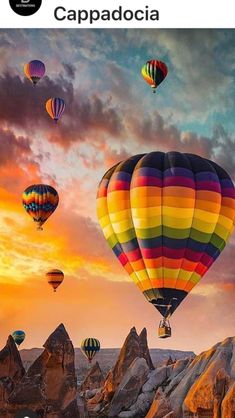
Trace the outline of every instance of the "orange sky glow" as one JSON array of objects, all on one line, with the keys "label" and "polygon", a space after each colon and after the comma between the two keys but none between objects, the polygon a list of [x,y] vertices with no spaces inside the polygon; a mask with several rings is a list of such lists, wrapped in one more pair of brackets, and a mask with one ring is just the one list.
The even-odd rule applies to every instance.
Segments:
[{"label": "orange sky glow", "polygon": [[[235,300],[234,263],[235,236],[203,280],[193,290],[172,317],[173,337],[167,340],[157,339],[157,331],[160,315],[146,300],[129,278],[108,247],[98,224],[96,213],[96,190],[101,177],[110,166],[133,154],[157,150],[176,150],[196,153],[216,161],[229,170],[234,180],[235,142],[231,127],[232,109],[227,105],[234,76],[230,59],[231,52],[224,56],[225,75],[218,88],[216,66],[216,45],[223,41],[219,32],[212,37],[209,31],[190,31],[191,43],[180,32],[177,37],[168,31],[160,31],[154,53],[160,52],[168,63],[170,71],[164,94],[160,90],[153,106],[153,97],[135,71],[150,53],[156,34],[152,31],[142,31],[142,39],[138,33],[119,31],[102,34],[98,31],[81,31],[79,42],[70,31],[12,31],[0,31],[1,70],[0,81],[0,287],[0,346],[4,345],[7,338],[15,329],[24,329],[27,337],[21,348],[41,347],[51,332],[63,321],[75,347],[79,347],[82,339],[92,336],[99,339],[102,347],[120,347],[132,326],[140,332],[143,327],[147,328],[150,347],[192,350],[197,353],[235,333],[235,319],[233,309]],[[33,183],[49,183],[58,191],[60,199],[58,208],[46,223],[42,232],[38,232],[32,220],[23,208],[21,197],[25,188]],[[33,58],[41,59],[46,63],[47,75],[34,90],[23,74],[21,64]],[[46,113],[44,107],[45,100],[53,95],[63,96],[68,104],[63,118],[56,127]],[[55,294],[47,283],[45,273],[52,268],[62,269],[66,278]],[[198,54],[208,59],[204,68],[193,69],[192,62],[198,59]],[[177,51],[184,51],[188,71],[178,58]],[[201,96],[206,88],[211,92],[206,103]],[[228,31],[228,47],[235,44]],[[129,64],[126,72],[123,64],[126,59]],[[94,56],[96,64],[96,73],[92,65]],[[203,80],[201,86],[197,79]],[[220,124],[215,125],[215,118]]]}]

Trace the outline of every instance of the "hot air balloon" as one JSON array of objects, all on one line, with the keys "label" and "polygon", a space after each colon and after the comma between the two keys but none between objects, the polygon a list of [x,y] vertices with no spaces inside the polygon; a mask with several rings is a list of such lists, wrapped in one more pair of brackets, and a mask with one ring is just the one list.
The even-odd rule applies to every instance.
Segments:
[{"label": "hot air balloon", "polygon": [[33,60],[26,64],[24,66],[24,72],[26,77],[31,80],[34,86],[38,83],[41,78],[45,75],[45,71],[46,71],[44,63],[38,60]]},{"label": "hot air balloon", "polygon": [[65,108],[65,103],[63,99],[59,98],[52,98],[46,101],[46,109],[50,117],[56,122],[58,121],[64,112]]},{"label": "hot air balloon", "polygon": [[144,79],[151,87],[153,89],[153,93],[157,92],[156,91],[156,88],[160,85],[167,75],[168,71],[166,64],[161,61],[157,60],[151,60],[146,62],[144,66],[142,68],[141,72]]},{"label": "hot air balloon", "polygon": [[48,185],[41,184],[37,184],[28,187],[24,192],[22,196],[22,202],[25,209],[29,215],[33,218],[34,222],[36,222],[38,226],[37,230],[43,230],[42,226],[55,210],[57,206],[59,201],[59,197],[57,191],[52,187]]},{"label": "hot air balloon", "polygon": [[56,290],[60,285],[63,282],[64,278],[64,274],[61,270],[55,269],[53,269],[46,273],[47,280],[50,285],[51,285],[54,290],[55,293],[56,291]]},{"label": "hot air balloon", "polygon": [[91,363],[93,358],[100,349],[100,343],[97,339],[93,338],[88,338],[84,340],[81,345],[81,349],[84,354],[87,358],[89,362],[90,363]]},{"label": "hot air balloon", "polygon": [[12,336],[15,342],[19,347],[25,339],[25,332],[21,330],[17,330],[12,333]]},{"label": "hot air balloon", "polygon": [[165,338],[171,335],[171,330],[169,322],[170,317],[189,293],[205,274],[224,248],[233,229],[235,218],[235,189],[231,179],[224,169],[213,162],[196,155],[176,152],[152,152],[148,154],[136,155],[112,167],[103,177],[98,188],[97,203],[97,210],[99,222],[105,237],[114,253],[135,283],[147,299],[160,313],[163,317],[159,329],[159,336]]}]

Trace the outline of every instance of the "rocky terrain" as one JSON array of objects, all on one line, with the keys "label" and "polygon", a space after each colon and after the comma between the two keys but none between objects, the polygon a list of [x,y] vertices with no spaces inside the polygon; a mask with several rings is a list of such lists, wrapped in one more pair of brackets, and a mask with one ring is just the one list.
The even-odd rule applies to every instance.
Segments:
[{"label": "rocky terrain", "polygon": [[[90,416],[94,417],[143,418],[187,418],[191,417],[204,418],[235,418],[235,337],[228,338],[224,341],[217,344],[209,350],[197,356],[175,361],[169,360],[165,365],[153,369],[150,361],[145,330],[138,336],[134,327],[127,337],[116,364],[107,376],[103,385],[100,389],[86,392],[85,397],[86,403]],[[142,350],[143,344],[145,348]]]},{"label": "rocky terrain", "polygon": [[[154,348],[149,350],[154,367],[158,367],[164,364],[170,356],[173,360],[176,359],[181,359],[187,357],[193,356],[195,353],[188,351],[175,350]],[[118,358],[120,352],[120,348],[101,348],[100,352],[96,354],[95,360],[97,360],[104,374],[107,374],[110,369],[114,366]],[[74,348],[75,354],[75,367],[79,382],[84,379],[89,369],[86,358],[81,352],[80,348]],[[20,350],[21,358],[25,369],[27,370],[36,359],[44,350],[40,348],[33,348],[31,349],[24,349]]]},{"label": "rocky terrain", "polygon": [[187,418],[191,417],[204,418],[235,418],[235,337],[229,338],[197,356],[191,355],[178,360],[169,355],[160,366],[153,363],[147,341],[147,333],[145,328],[138,336],[135,328],[131,329],[113,366],[106,375],[98,361],[94,361],[82,383],[78,385],[75,367],[75,352],[71,341],[62,323],[49,337],[44,345],[44,349],[26,371],[12,337],[8,338],[6,345],[0,352],[0,418],[13,418],[20,409],[28,408],[36,412],[39,418],[104,418],[108,417],[119,418]]},{"label": "rocky terrain", "polygon": [[23,367],[21,359],[12,337],[9,337],[6,345],[0,353],[0,385],[1,389],[0,406],[0,418],[13,418],[18,410],[27,408],[31,409],[37,413],[39,417],[53,418],[60,417],[72,418],[82,416],[79,411],[81,408],[77,401],[77,383],[74,364],[74,348],[62,323],[50,336],[44,345],[44,350],[41,354],[26,372]]}]

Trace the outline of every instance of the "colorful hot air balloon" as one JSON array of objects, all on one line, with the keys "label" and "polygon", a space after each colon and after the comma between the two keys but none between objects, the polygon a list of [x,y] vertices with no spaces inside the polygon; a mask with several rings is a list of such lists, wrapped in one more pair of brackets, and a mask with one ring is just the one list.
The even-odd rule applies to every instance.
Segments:
[{"label": "colorful hot air balloon", "polygon": [[64,112],[65,108],[65,103],[63,99],[59,98],[52,98],[46,101],[46,109],[50,117],[56,122],[58,121]]},{"label": "colorful hot air balloon", "polygon": [[193,288],[201,279],[225,247],[233,228],[235,220],[235,188],[229,175],[219,166],[213,162],[196,155],[173,152],[166,153],[158,152],[152,152],[148,154],[137,155],[122,162],[111,168],[104,176],[99,185],[97,199],[97,210],[99,222],[105,237],[118,259],[147,299],[163,315],[163,321],[160,333],[164,327],[162,337],[170,336],[170,330],[167,321],[172,314]]},{"label": "colorful hot air balloon", "polygon": [[19,347],[25,339],[25,332],[21,330],[17,330],[12,333],[12,336],[15,342]]},{"label": "colorful hot air balloon", "polygon": [[53,269],[46,273],[47,280],[49,284],[53,287],[54,291],[55,293],[56,291],[56,290],[60,285],[63,282],[64,278],[64,274],[61,270],[55,269]]},{"label": "colorful hot air balloon", "polygon": [[157,60],[151,60],[146,62],[146,63],[142,68],[141,72],[144,79],[151,87],[152,88],[154,93],[156,92],[156,88],[160,85],[167,75],[168,71],[167,65],[162,62]]},{"label": "colorful hot air balloon", "polygon": [[24,66],[24,72],[26,77],[31,80],[34,86],[38,83],[41,78],[45,75],[45,71],[46,71],[44,63],[38,60],[33,60],[26,64]]},{"label": "colorful hot air balloon", "polygon": [[84,353],[90,363],[91,363],[93,358],[100,349],[100,343],[97,339],[93,338],[87,338],[82,342],[81,347],[82,352]]},{"label": "colorful hot air balloon", "polygon": [[22,196],[22,202],[25,209],[29,215],[33,218],[34,222],[36,222],[38,226],[37,230],[43,230],[42,226],[55,210],[57,206],[59,201],[59,197],[57,191],[52,187],[48,185],[40,184],[36,184],[38,185],[33,185],[28,187],[24,192]]}]

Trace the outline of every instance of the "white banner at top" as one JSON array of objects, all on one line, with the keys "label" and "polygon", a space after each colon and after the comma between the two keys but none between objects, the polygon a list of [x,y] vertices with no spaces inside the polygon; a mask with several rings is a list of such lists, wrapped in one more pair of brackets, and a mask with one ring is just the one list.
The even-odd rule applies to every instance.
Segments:
[{"label": "white banner at top", "polygon": [[140,0],[136,1],[132,0],[108,0],[99,0],[98,2],[94,0],[1,0],[0,17],[0,27],[3,28],[235,28],[235,4],[234,0],[213,1],[211,0]]}]

